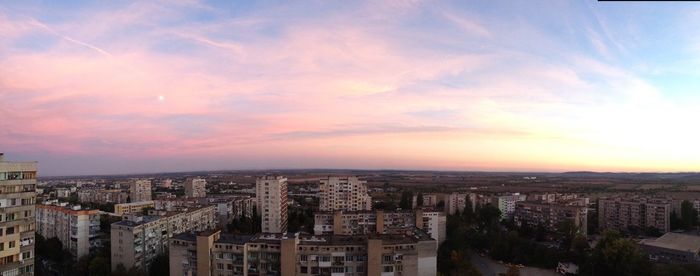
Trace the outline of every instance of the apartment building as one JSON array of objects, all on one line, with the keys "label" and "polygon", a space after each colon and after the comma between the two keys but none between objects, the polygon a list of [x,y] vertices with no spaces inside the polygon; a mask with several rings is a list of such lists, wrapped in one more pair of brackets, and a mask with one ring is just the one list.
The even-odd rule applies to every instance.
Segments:
[{"label": "apartment building", "polygon": [[79,201],[86,203],[126,203],[129,198],[129,194],[119,189],[84,189],[77,192]]},{"label": "apartment building", "polygon": [[5,161],[2,153],[0,153],[0,275],[34,275],[34,266],[35,220],[35,214],[37,162],[13,162]]},{"label": "apartment building", "polygon": [[462,213],[467,205],[467,197],[471,203],[472,210],[475,209],[477,202],[477,195],[472,193],[451,193],[444,196],[445,207],[445,211],[449,216],[458,212]]},{"label": "apartment building", "polygon": [[245,195],[234,195],[232,196],[228,195],[226,196],[219,196],[200,199],[200,203],[205,204],[213,204],[216,208],[216,219],[217,225],[221,228],[225,228],[225,226],[233,220],[238,218],[247,217],[249,218],[253,216],[253,210],[256,203],[256,198]]},{"label": "apartment building", "polygon": [[261,217],[262,232],[267,233],[285,233],[287,230],[287,210],[288,206],[287,197],[287,177],[279,176],[266,175],[256,179],[256,190],[257,210]]},{"label": "apartment building", "polygon": [[63,245],[64,249],[68,250],[74,257],[78,258],[88,255],[92,251],[100,246],[100,211],[95,209],[83,209],[79,206],[68,206],[66,202],[58,205],[44,205],[40,204],[36,206],[36,214],[37,232],[47,239],[57,237]]},{"label": "apartment building", "polygon": [[154,258],[167,252],[168,239],[178,234],[189,231],[202,231],[214,228],[215,206],[203,206],[198,208],[194,208],[181,212],[175,212],[151,210],[147,216],[130,214],[125,216],[124,220],[111,224],[111,267],[113,272],[120,263],[127,269],[133,267],[143,270],[147,270]]},{"label": "apartment building", "polygon": [[440,194],[426,194],[424,195],[423,196],[423,206],[428,207],[436,207],[439,203],[439,202],[444,200],[444,196],[443,196]]},{"label": "apartment building", "polygon": [[350,211],[371,210],[372,205],[372,201],[367,189],[366,182],[354,176],[342,177],[330,176],[320,180],[319,193],[320,191],[320,211],[336,211],[334,210]]},{"label": "apartment building", "polygon": [[132,180],[129,184],[129,190],[130,202],[135,202],[148,201],[152,200],[151,189],[151,180],[145,179],[139,179],[137,180]]},{"label": "apartment building", "polygon": [[446,239],[446,217],[444,212],[416,210],[414,211],[395,211],[387,212],[380,210],[376,211],[352,211],[316,212],[314,215],[314,234],[319,235],[361,235],[402,233],[408,230],[415,228],[421,229],[425,232],[432,238],[441,243]]},{"label": "apartment building", "polygon": [[521,201],[516,203],[514,215],[514,220],[517,226],[528,225],[534,229],[540,225],[544,225],[545,229],[556,230],[565,221],[571,221],[577,227],[580,234],[587,235],[587,207],[564,201],[560,202],[532,201]]},{"label": "apartment building", "polygon": [[155,209],[155,201],[141,201],[143,202],[122,203],[114,205],[114,213],[119,216],[127,214],[141,213],[145,209],[151,208]]},{"label": "apartment building", "polygon": [[171,275],[334,275],[345,275],[349,276],[360,275],[437,275],[437,242],[420,231],[398,235],[376,235],[370,236],[279,234],[259,234],[251,236],[239,236],[212,231],[196,233],[184,233],[171,239],[169,259]]},{"label": "apartment building", "polygon": [[185,196],[190,197],[196,198],[199,197],[206,197],[206,180],[201,178],[191,178],[186,180],[184,184],[185,192]]},{"label": "apartment building", "polygon": [[626,232],[634,228],[641,230],[651,227],[658,229],[662,233],[670,232],[670,214],[672,207],[671,202],[667,199],[645,198],[627,198],[613,198],[599,199],[598,205],[599,227],[601,230],[610,229]]},{"label": "apartment building", "polygon": [[513,214],[514,216],[515,210],[516,202],[525,201],[527,197],[518,193],[515,193],[511,195],[506,195],[496,196],[491,199],[492,204],[497,207],[498,207],[501,212],[501,220],[509,220],[513,219]]}]

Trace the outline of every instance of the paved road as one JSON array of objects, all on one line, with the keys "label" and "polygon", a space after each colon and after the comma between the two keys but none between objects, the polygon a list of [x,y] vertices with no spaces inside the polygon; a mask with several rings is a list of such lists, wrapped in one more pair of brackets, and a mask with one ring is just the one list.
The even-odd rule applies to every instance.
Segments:
[{"label": "paved road", "polygon": [[492,268],[491,261],[490,259],[483,257],[473,252],[470,252],[471,257],[471,261],[481,273],[484,276],[493,276],[497,275],[497,272]]},{"label": "paved road", "polygon": [[[500,273],[505,273],[506,269],[505,265],[499,263],[486,257],[482,257],[472,251],[470,254],[471,258],[471,261],[481,273],[484,276],[496,276]],[[520,270],[520,276],[561,276],[553,270],[531,267],[525,267]]]}]

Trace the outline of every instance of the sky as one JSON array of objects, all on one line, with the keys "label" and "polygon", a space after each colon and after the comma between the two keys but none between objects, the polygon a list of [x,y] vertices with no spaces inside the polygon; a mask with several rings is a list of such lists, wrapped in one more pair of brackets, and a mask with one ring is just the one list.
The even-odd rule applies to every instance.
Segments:
[{"label": "sky", "polygon": [[576,1],[70,1],[0,1],[0,149],[9,161],[38,161],[41,176],[234,169],[317,168],[453,170],[476,171],[698,171],[700,167],[700,127],[695,125],[700,113],[700,4]]}]

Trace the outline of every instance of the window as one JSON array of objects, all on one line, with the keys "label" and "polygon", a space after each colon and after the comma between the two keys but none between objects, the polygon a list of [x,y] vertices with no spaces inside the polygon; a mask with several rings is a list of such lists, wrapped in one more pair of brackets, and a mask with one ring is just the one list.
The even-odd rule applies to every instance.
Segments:
[{"label": "window", "polygon": [[384,266],[383,268],[383,272],[393,272],[393,266]]},{"label": "window", "polygon": [[301,266],[300,269],[300,273],[304,273],[304,274],[308,273],[308,268],[305,266]]},{"label": "window", "polygon": [[14,241],[10,241],[8,244],[8,248],[14,248],[16,244],[16,242]]},{"label": "window", "polygon": [[222,263],[218,263],[217,265],[217,269],[219,270],[223,270],[224,268],[223,264]]},{"label": "window", "polygon": [[300,261],[301,261],[305,262],[308,261],[308,255],[301,255],[300,257]]},{"label": "window", "polygon": [[15,232],[15,227],[10,227],[6,229],[6,234],[9,235],[14,234]]}]

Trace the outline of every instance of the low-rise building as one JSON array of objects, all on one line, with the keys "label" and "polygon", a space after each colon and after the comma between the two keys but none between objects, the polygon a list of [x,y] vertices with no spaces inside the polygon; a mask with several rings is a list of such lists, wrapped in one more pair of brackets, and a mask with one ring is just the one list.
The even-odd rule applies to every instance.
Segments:
[{"label": "low-rise building", "polygon": [[645,239],[640,242],[640,248],[644,251],[649,254],[649,258],[654,261],[669,263],[693,263],[697,264],[700,263],[700,236],[676,233],[669,232],[658,238],[650,239]]},{"label": "low-rise building", "polygon": [[73,256],[78,258],[88,255],[92,251],[100,246],[100,211],[95,209],[84,210],[79,206],[68,206],[66,203],[58,205],[44,205],[38,204],[36,207],[36,217],[37,233],[41,235],[45,238],[58,238],[63,245],[64,249],[68,250]]},{"label": "low-rise building", "polygon": [[239,236],[223,234],[218,231],[207,231],[196,234],[186,233],[171,238],[169,260],[171,275],[393,275],[437,275],[437,242],[421,231],[417,231],[400,235],[324,235],[280,234],[259,234],[251,236]]},{"label": "low-rise building", "polygon": [[145,209],[151,208],[155,209],[155,201],[141,201],[143,202],[122,203],[114,205],[114,213],[120,216],[126,214],[141,213]]},{"label": "low-rise building", "polygon": [[168,239],[175,235],[189,231],[202,231],[214,228],[215,206],[205,206],[204,207],[194,208],[181,212],[175,212],[151,210],[147,216],[140,216],[132,214],[126,215],[124,220],[111,224],[111,263],[113,272],[120,263],[127,269],[134,267],[141,270],[147,269],[154,258],[161,254],[165,254],[168,244]]}]

